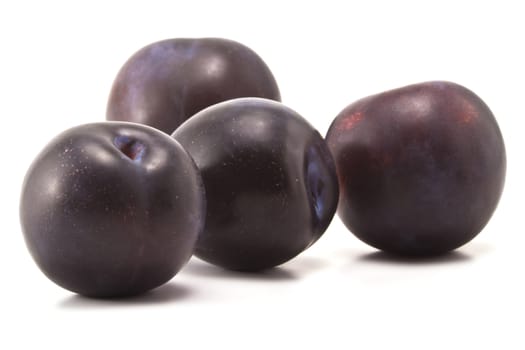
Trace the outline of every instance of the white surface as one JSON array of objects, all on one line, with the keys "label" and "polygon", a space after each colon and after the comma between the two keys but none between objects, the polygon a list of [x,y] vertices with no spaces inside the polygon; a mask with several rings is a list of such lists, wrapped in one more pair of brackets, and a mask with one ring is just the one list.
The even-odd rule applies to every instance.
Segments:
[{"label": "white surface", "polygon": [[[5,1],[0,4],[0,103],[2,115],[2,216],[1,251],[0,348],[107,349],[206,348],[249,349],[253,348],[444,349],[524,349],[523,318],[525,311],[523,277],[525,235],[522,223],[524,165],[520,151],[524,149],[525,22],[519,2],[500,1],[489,4],[449,1],[408,3],[403,1],[321,2],[316,4],[296,2],[270,2],[192,1],[106,3],[41,1]],[[24,246],[18,220],[18,200],[23,174],[38,151],[54,136],[70,126],[104,119],[106,100],[113,79],[121,65],[134,52],[146,44],[165,38],[203,36],[227,37],[246,44],[262,56],[278,79],[284,102],[305,116],[324,134],[337,112],[356,99],[384,90],[427,80],[441,79],[455,81],[471,89],[484,99],[498,118],[506,143],[508,160],[507,183],[500,206],[486,229],[472,242],[446,258],[424,263],[389,261],[351,236],[337,219],[318,243],[298,258],[263,276],[248,276],[226,272],[194,260],[167,285],[141,298],[116,302],[85,300],[53,285],[37,269]]]}]

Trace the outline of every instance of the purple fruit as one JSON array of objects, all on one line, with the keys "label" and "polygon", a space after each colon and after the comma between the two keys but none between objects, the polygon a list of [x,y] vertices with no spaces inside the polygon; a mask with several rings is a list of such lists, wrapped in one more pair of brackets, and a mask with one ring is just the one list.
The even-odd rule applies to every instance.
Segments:
[{"label": "purple fruit", "polygon": [[105,122],[84,125],[67,130],[53,139],[35,159],[28,171],[23,185],[20,207],[22,229],[29,251],[44,274],[60,286],[80,294],[95,297],[113,297],[133,295],[152,289],[170,280],[188,260],[192,253],[205,216],[204,191],[198,170],[187,152],[174,140],[160,131],[143,125],[119,122]]},{"label": "purple fruit", "polygon": [[467,243],[477,235],[488,222],[498,203],[504,184],[506,165],[505,149],[501,133],[492,112],[480,98],[464,87],[449,82],[427,82],[389,91],[362,99],[346,107],[332,123],[327,135],[327,141],[336,163],[340,187],[339,215],[350,231],[363,241],[379,249],[396,254],[425,256],[447,252]]},{"label": "purple fruit", "polygon": [[326,230],[336,210],[338,194],[337,180],[332,157],[321,135],[304,119],[292,110],[277,102],[256,98],[243,98],[221,103],[203,110],[183,124],[172,136],[188,150],[201,172],[207,196],[207,216],[204,230],[198,241],[195,253],[197,257],[216,265],[233,270],[256,271],[277,266],[293,258],[314,243]]},{"label": "purple fruit", "polygon": [[135,122],[149,125],[170,134],[187,119],[202,109],[222,101],[240,97],[260,97],[280,101],[280,93],[274,77],[267,66],[255,52],[240,43],[224,39],[214,38],[203,38],[201,39],[170,39],[148,45],[132,56],[121,69],[116,78],[110,95],[107,110],[107,119]]}]

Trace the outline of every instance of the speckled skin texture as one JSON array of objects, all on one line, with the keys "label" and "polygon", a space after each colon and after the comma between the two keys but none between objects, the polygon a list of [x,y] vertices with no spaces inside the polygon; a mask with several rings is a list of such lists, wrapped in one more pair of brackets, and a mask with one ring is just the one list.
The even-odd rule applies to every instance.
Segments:
[{"label": "speckled skin texture", "polygon": [[205,202],[202,182],[195,164],[185,150],[169,136],[152,128],[136,124],[117,122],[107,122],[84,125],[67,130],[51,141],[33,162],[27,173],[23,186],[20,207],[22,230],[29,250],[40,269],[55,283],[74,292],[93,297],[115,297],[132,295],[147,291],[170,280],[189,259],[192,253],[205,216]]},{"label": "speckled skin texture", "polygon": [[496,207],[503,189],[506,167],[505,149],[501,133],[492,113],[484,102],[472,92],[461,86],[447,82],[428,82],[393,90],[365,98],[350,105],[337,116],[327,133],[327,141],[335,160],[341,189],[338,213],[345,224],[358,238],[375,247],[396,254],[425,256],[443,253],[459,247],[474,238],[488,222]]},{"label": "speckled skin texture", "polygon": [[204,110],[185,122],[173,135],[190,153],[201,171],[206,191],[208,207],[205,228],[197,243],[196,256],[206,261],[228,269],[248,271],[258,271],[279,265],[293,258],[314,243],[328,227],[337,207],[338,187],[333,160],[324,141],[317,131],[295,112],[279,103],[258,98],[244,98],[221,103]]},{"label": "speckled skin texture", "polygon": [[131,57],[118,73],[111,91],[107,108],[107,119],[128,121],[146,124],[170,134],[187,119],[200,110],[222,101],[240,97],[260,97],[280,101],[280,92],[271,71],[258,55],[246,46],[230,40],[215,38],[203,38],[201,39],[169,39],[146,46]]}]

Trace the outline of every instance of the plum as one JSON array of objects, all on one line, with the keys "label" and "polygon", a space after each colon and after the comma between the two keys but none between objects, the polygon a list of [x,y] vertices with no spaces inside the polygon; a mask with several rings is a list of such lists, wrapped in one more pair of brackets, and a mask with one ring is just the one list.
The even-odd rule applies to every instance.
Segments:
[{"label": "plum", "polygon": [[23,234],[31,255],[44,274],[61,287],[89,297],[121,297],[142,293],[169,281],[191,257],[205,217],[205,197],[201,178],[194,162],[181,145],[167,135],[153,128],[142,125],[122,122],[104,122],[82,125],[65,131],[52,140],[36,158],[27,172],[22,190],[20,213]]},{"label": "plum", "polygon": [[239,97],[259,97],[280,101],[280,93],[273,75],[262,59],[252,50],[238,42],[217,38],[184,39],[178,38],[153,43],[141,49],[128,60],[117,75],[111,91],[107,107],[107,119],[135,122],[152,126],[170,134],[187,119],[197,112],[216,103]]},{"label": "plum", "polygon": [[412,85],[364,98],[346,107],[333,121],[326,138],[335,160],[340,187],[338,214],[348,229],[360,239],[372,246],[390,253],[405,255],[429,256],[450,251],[470,241],[484,228],[497,206],[504,184],[506,168],[506,155],[502,135],[490,108],[473,92],[457,84],[437,81]]},{"label": "plum", "polygon": [[324,233],[336,211],[338,195],[337,179],[332,157],[322,136],[304,119],[291,109],[277,102],[258,98],[240,98],[214,105],[198,113],[183,124],[174,132],[173,137],[182,144],[193,158],[201,172],[207,199],[207,213],[204,229],[197,243],[195,255],[208,262],[228,269],[246,271],[259,271],[279,265],[291,259],[313,244]]}]

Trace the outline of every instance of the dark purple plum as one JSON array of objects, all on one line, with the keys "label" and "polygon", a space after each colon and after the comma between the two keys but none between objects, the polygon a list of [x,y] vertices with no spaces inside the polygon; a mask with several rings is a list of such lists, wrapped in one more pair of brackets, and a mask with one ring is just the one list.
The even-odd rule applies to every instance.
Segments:
[{"label": "dark purple plum", "polygon": [[494,212],[503,189],[506,169],[506,156],[501,132],[490,109],[477,95],[462,86],[447,82],[428,82],[396,89],[362,99],[346,107],[332,123],[327,135],[327,142],[335,160],[340,186],[339,215],[345,224],[358,238],[372,246],[390,253],[405,255],[428,256],[444,253],[459,247],[473,239],[485,226]]},{"label": "dark purple plum", "polygon": [[259,97],[280,101],[280,93],[274,77],[268,67],[256,53],[247,47],[234,41],[218,38],[180,39],[166,40],[150,44],[139,51],[128,60],[117,75],[110,95],[107,110],[107,119],[135,122],[149,125],[170,134],[187,119],[199,111],[216,103],[239,97]]},{"label": "dark purple plum", "polygon": [[44,274],[61,287],[89,297],[118,297],[139,294],[167,282],[181,269],[191,256],[205,217],[205,200],[202,182],[194,162],[180,144],[167,135],[153,128],[138,124],[119,122],[105,122],[84,125],[67,130],[52,140],[37,157],[29,168],[23,185],[20,207],[22,230],[31,255]]},{"label": "dark purple plum", "polygon": [[321,135],[304,119],[292,110],[277,102],[258,98],[241,98],[218,104],[201,111],[178,128],[173,135],[192,156],[201,172],[207,197],[207,215],[204,229],[197,243],[195,255],[208,262],[228,269],[246,271],[258,271],[279,265],[293,258],[314,243],[328,227],[337,207],[338,191],[337,179],[332,157]]}]

